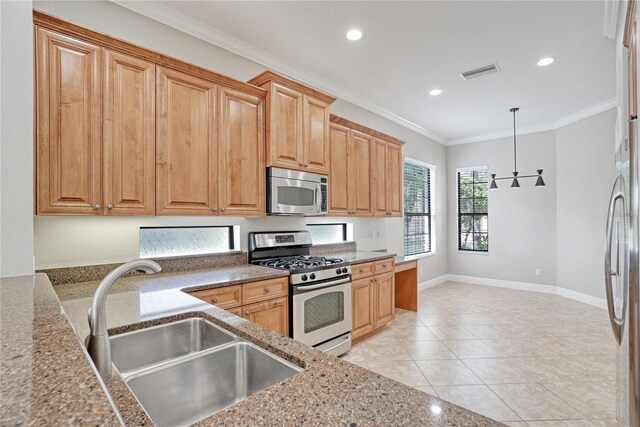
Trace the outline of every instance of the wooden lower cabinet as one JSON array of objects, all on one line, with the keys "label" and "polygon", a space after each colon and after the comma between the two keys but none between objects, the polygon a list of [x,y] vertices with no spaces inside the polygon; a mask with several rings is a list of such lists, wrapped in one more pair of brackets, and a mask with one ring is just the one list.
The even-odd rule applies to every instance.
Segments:
[{"label": "wooden lower cabinet", "polygon": [[374,327],[374,309],[373,305],[374,297],[374,282],[371,277],[355,280],[352,283],[352,340],[373,331]]},{"label": "wooden lower cabinet", "polygon": [[282,335],[288,336],[288,298],[284,297],[249,305],[242,306],[243,317],[252,322],[256,323]]},{"label": "wooden lower cabinet", "polygon": [[395,318],[395,278],[393,268],[393,258],[380,261],[360,264],[352,266],[352,339],[356,339],[385,325]]},{"label": "wooden lower cabinet", "polygon": [[395,301],[394,278],[394,273],[386,274],[375,276],[374,309],[375,318],[374,321],[374,327],[379,327],[384,325],[395,318]]}]

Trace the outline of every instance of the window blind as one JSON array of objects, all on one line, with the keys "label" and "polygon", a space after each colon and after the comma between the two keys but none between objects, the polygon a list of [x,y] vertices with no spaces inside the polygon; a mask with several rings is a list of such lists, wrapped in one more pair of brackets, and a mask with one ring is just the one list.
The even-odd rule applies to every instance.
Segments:
[{"label": "window blind", "polygon": [[405,161],[404,166],[404,250],[405,256],[431,252],[432,248],[431,217],[431,175],[432,171],[429,167]]},{"label": "window blind", "polygon": [[462,251],[467,251],[488,252],[488,190],[487,186],[488,180],[488,168],[479,168],[471,170],[457,170],[458,197],[458,249]]}]

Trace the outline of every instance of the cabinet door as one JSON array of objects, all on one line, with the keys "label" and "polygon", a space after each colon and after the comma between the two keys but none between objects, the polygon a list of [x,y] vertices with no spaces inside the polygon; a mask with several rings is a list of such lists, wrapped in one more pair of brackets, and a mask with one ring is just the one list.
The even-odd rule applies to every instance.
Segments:
[{"label": "cabinet door", "polygon": [[175,70],[159,67],[157,82],[157,192],[156,202],[158,215],[211,215],[216,206],[216,143],[215,122],[216,84]]},{"label": "cabinet door", "polygon": [[393,272],[373,277],[375,281],[374,286],[375,290],[374,294],[375,308],[375,318],[374,327],[377,328],[385,324],[394,319],[395,315],[395,299],[394,276]]},{"label": "cabinet door", "polygon": [[387,199],[387,207],[390,216],[398,217],[402,217],[402,205],[403,201],[402,192],[402,160],[401,147],[395,144],[388,143],[387,148],[387,172],[386,181],[388,186]]},{"label": "cabinet door", "polygon": [[351,186],[350,193],[350,211],[358,216],[373,216],[373,206],[371,198],[371,189],[373,173],[372,169],[371,154],[372,149],[371,138],[367,135],[357,131],[351,130],[350,148],[348,180]]},{"label": "cabinet door", "polygon": [[218,126],[219,162],[219,206],[221,214],[243,216],[265,216],[265,190],[264,128],[264,103],[261,98],[230,89],[219,87],[219,122]]},{"label": "cabinet door", "polygon": [[103,125],[104,157],[104,182],[106,215],[155,215],[155,64],[115,52],[104,50],[104,121]]},{"label": "cabinet door", "polygon": [[301,93],[295,91],[274,83],[270,89],[269,95],[271,107],[269,112],[268,127],[267,165],[302,170],[303,154],[302,140],[303,126],[303,97]]},{"label": "cabinet door", "polygon": [[330,157],[329,136],[329,105],[325,102],[309,96],[303,95],[303,120],[304,124],[303,145],[303,161],[305,169],[311,172],[327,175],[329,172]]},{"label": "cabinet door", "polygon": [[373,304],[374,298],[373,278],[364,278],[352,281],[352,338],[355,339],[373,330],[374,326],[374,308]]},{"label": "cabinet door", "polygon": [[288,299],[285,297],[259,303],[243,306],[243,318],[272,330],[285,336],[288,336]]},{"label": "cabinet door", "polygon": [[348,128],[339,125],[331,124],[330,129],[330,158],[329,191],[329,215],[342,216],[346,216],[350,213],[348,204],[349,196],[348,171],[349,167],[349,140],[350,134]]},{"label": "cabinet door", "polygon": [[388,216],[388,199],[387,168],[387,142],[378,139],[372,141],[373,147],[373,173],[374,171],[372,198],[374,206],[374,216]]},{"label": "cabinet door", "polygon": [[36,214],[102,214],[101,168],[102,163],[101,142],[101,127],[100,48],[51,31],[36,27],[36,115],[37,119],[36,136],[36,181],[37,195]]}]

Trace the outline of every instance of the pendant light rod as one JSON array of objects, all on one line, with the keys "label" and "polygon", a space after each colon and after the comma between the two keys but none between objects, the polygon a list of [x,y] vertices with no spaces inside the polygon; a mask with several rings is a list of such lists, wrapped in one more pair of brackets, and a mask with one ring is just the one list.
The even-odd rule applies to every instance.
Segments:
[{"label": "pendant light rod", "polygon": [[514,113],[513,114],[513,133],[514,155],[514,172],[518,171],[517,170],[517,153],[516,132],[516,112],[519,111],[519,108],[515,107],[510,109],[510,112]]}]

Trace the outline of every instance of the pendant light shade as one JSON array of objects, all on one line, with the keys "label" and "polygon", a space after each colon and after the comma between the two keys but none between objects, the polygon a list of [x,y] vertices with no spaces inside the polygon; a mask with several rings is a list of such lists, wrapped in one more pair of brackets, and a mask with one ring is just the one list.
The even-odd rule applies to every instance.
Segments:
[{"label": "pendant light shade", "polygon": [[517,176],[518,176],[518,172],[513,172],[513,176],[514,176],[511,186],[511,188],[520,188],[520,185]]},{"label": "pendant light shade", "polygon": [[496,178],[496,174],[491,174],[491,181],[489,189],[498,189],[498,187],[495,178]]},{"label": "pendant light shade", "polygon": [[538,175],[537,180],[535,186],[538,187],[545,187],[546,185],[542,177],[542,173],[543,171],[542,169],[538,169],[537,171]]},{"label": "pendant light shade", "polygon": [[511,188],[515,189],[520,188],[519,179],[526,178],[537,178],[535,185],[535,187],[545,187],[546,185],[542,177],[542,169],[537,169],[537,175],[523,175],[519,176],[517,169],[517,144],[516,121],[516,114],[519,110],[519,108],[515,107],[509,110],[513,115],[513,146],[514,172],[512,173],[513,177],[506,176],[504,177],[496,177],[496,174],[491,174],[491,181],[489,189],[498,189],[496,180],[503,180],[512,179]]}]

